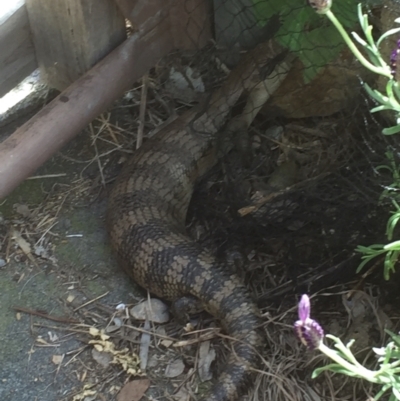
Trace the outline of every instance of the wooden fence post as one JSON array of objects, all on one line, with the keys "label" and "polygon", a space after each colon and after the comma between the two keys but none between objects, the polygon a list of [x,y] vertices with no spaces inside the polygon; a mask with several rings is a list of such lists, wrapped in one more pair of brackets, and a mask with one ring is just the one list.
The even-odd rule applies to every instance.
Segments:
[{"label": "wooden fence post", "polygon": [[26,0],[26,4],[38,63],[43,78],[46,84],[61,91],[75,81],[107,54],[124,41],[126,35],[125,20],[114,0]]}]

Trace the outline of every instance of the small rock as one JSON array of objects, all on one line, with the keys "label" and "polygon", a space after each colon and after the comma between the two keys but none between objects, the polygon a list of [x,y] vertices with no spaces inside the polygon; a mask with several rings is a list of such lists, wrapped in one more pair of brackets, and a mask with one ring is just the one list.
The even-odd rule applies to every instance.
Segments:
[{"label": "small rock", "polygon": [[14,208],[16,212],[24,217],[29,217],[31,213],[27,205],[25,204],[16,204],[18,203],[14,204]]},{"label": "small rock", "polygon": [[119,304],[114,308],[118,311],[124,311],[126,307],[127,306],[123,303],[121,303]]},{"label": "small rock", "polygon": [[39,245],[34,247],[34,254],[37,256],[44,258],[48,258],[47,250],[41,245]]},{"label": "small rock", "polygon": [[132,317],[138,320],[148,320],[155,323],[164,323],[168,322],[170,318],[168,309],[167,305],[162,302],[162,301],[158,299],[153,298],[149,301],[145,301],[137,305],[130,309],[130,313]]}]

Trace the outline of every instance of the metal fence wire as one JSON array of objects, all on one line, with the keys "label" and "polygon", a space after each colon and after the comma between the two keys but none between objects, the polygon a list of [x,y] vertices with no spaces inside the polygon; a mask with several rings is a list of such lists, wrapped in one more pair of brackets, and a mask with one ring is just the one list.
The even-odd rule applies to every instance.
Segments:
[{"label": "metal fence wire", "polygon": [[[168,100],[169,107],[178,113],[196,104],[200,114],[206,112],[220,129],[208,133],[206,126],[193,122],[192,127],[201,135],[215,135],[221,149],[227,141],[232,150],[223,154],[219,165],[200,186],[194,199],[202,196],[203,202],[193,202],[193,218],[204,222],[210,218],[215,222],[214,233],[219,244],[235,243],[245,247],[255,242],[265,243],[265,236],[280,237],[287,246],[279,261],[287,267],[294,265],[296,271],[303,266],[314,268],[344,251],[348,258],[357,245],[377,242],[384,232],[385,201],[380,195],[393,179],[389,171],[376,168],[388,162],[387,151],[397,160],[397,138],[381,135],[382,127],[389,124],[393,116],[386,114],[371,114],[370,110],[374,105],[363,89],[363,81],[374,87],[382,85],[377,77],[362,66],[352,55],[331,23],[302,1],[215,0],[209,10],[213,28],[208,43],[200,48],[176,52],[163,60],[155,70],[160,95]],[[358,30],[357,2],[348,0],[336,0],[332,7],[347,30]],[[226,85],[235,73],[243,82],[244,89],[238,102],[232,105],[230,89]],[[388,22],[382,20],[382,5],[370,4],[366,9],[377,32]],[[214,97],[217,90],[231,110],[228,118],[222,124],[218,115],[219,100]],[[256,72],[249,85],[249,76],[239,70],[248,59],[253,60]],[[227,140],[227,131],[232,130],[232,121],[242,120],[244,126]],[[270,56],[266,65],[263,52]],[[273,49],[262,44],[273,43]],[[196,2],[189,1],[188,10]],[[391,44],[386,50],[388,58]],[[238,90],[233,84],[231,92]]]},{"label": "metal fence wire", "polygon": [[[186,229],[189,235],[245,280],[263,314],[265,345],[255,384],[242,399],[256,401],[366,400],[376,393],[371,385],[339,375],[324,374],[311,380],[312,369],[327,363],[315,353],[306,353],[293,334],[298,296],[303,293],[318,294],[318,303],[314,309],[326,331],[348,341],[355,333],[350,333],[342,293],[369,289],[379,302],[385,297],[398,315],[398,282],[394,279],[391,287],[379,286],[382,275],[382,260],[377,260],[376,269],[366,279],[355,274],[361,259],[356,246],[386,243],[385,232],[393,198],[400,186],[399,143],[396,135],[383,136],[382,128],[397,124],[391,112],[370,114],[376,105],[367,94],[363,83],[383,91],[387,82],[363,67],[351,53],[331,22],[303,0],[122,0],[136,18],[127,23],[127,31],[140,39],[152,37],[151,45],[161,51],[156,41],[158,32],[165,33],[163,44],[170,39],[176,49],[163,58],[107,112],[91,123],[86,134],[56,155],[69,166],[74,165],[72,183],[42,184],[47,198],[31,212],[25,204],[14,203],[18,217],[0,225],[3,250],[8,255],[15,224],[32,244],[32,251],[46,263],[54,261],[42,253],[41,247],[52,256],[55,240],[52,229],[60,219],[59,238],[72,231],[69,210],[88,208],[101,220],[119,169],[139,146],[182,115],[191,116],[186,127],[168,133],[187,130],[216,143],[219,159],[196,183],[186,220]],[[158,338],[169,339],[150,347],[166,353],[158,360],[165,361],[173,355],[185,358],[185,379],[164,376],[162,365],[149,365],[148,376],[162,376],[162,399],[186,400],[204,384],[197,385],[198,348],[182,346],[187,337],[176,347],[165,344],[178,332],[173,321],[161,327]],[[394,26],[394,21],[400,13],[400,2],[393,0],[364,0],[363,7],[377,37]],[[383,344],[382,326],[372,319],[372,324],[356,326],[357,333],[369,337],[358,355],[371,369],[377,362],[376,354],[368,353],[371,342],[376,348]],[[357,0],[333,0],[332,9],[347,32],[361,32],[357,15]],[[186,162],[190,155],[175,152],[176,141],[166,147],[173,157],[151,149],[149,160],[140,158],[140,166],[161,160],[156,171],[164,171],[163,160],[173,160],[172,171],[196,165],[197,160]],[[218,368],[232,353],[232,339],[222,336],[213,339]],[[74,266],[70,273],[62,265],[63,284],[79,283],[73,291],[85,287],[80,278],[94,276]],[[381,44],[382,57],[389,61],[392,50],[397,47],[397,37],[390,37]],[[114,339],[132,348],[136,337],[124,328]],[[101,387],[103,397],[113,398],[118,386],[106,376],[103,382],[96,377],[94,382],[113,386],[109,393]],[[22,274],[17,269],[16,280],[23,290],[32,277]],[[203,322],[200,318],[194,334],[199,343],[209,335],[201,332]],[[98,320],[97,309],[85,319],[96,327],[108,319]],[[140,176],[144,194],[157,181]],[[158,180],[161,197],[174,183]],[[40,104],[56,94],[42,87]],[[87,246],[98,252],[91,242],[101,237],[96,230],[95,236],[88,236]],[[155,229],[155,244],[165,231]],[[88,253],[88,267],[98,262]],[[79,373],[86,390],[86,364],[84,374]],[[128,381],[127,377],[119,374],[122,386]],[[94,277],[101,276],[103,270],[95,268]],[[171,387],[171,395],[166,395],[166,381]],[[68,210],[65,218],[58,215],[62,209]],[[154,259],[163,254],[155,248]],[[181,198],[190,198],[183,188]],[[86,228],[86,220],[75,226]],[[104,313],[111,310],[98,303]],[[164,5],[171,5],[169,16]],[[310,0],[319,5],[325,0]],[[179,164],[181,154],[186,163]]]}]

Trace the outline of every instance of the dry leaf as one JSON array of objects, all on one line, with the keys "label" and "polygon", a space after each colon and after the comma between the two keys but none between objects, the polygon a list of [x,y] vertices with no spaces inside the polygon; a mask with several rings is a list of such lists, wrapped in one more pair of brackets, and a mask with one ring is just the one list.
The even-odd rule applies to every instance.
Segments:
[{"label": "dry leaf", "polygon": [[46,346],[50,344],[44,339],[40,336],[39,335],[36,339],[36,343],[44,345],[46,345]]},{"label": "dry leaf", "polygon": [[118,330],[122,327],[123,323],[123,321],[118,317],[114,317],[113,320],[113,324],[108,325],[105,329],[105,333],[112,333]]},{"label": "dry leaf", "polygon": [[126,383],[117,396],[117,401],[139,401],[143,396],[146,391],[150,385],[150,380],[146,379],[139,379],[141,380],[136,380]]},{"label": "dry leaf", "polygon": [[11,234],[13,238],[24,253],[24,254],[29,255],[30,255],[31,251],[31,246],[21,235],[17,230],[13,229],[12,228]]},{"label": "dry leaf", "polygon": [[17,203],[13,205],[16,212],[24,217],[29,217],[31,213],[28,206],[25,204],[17,204]]},{"label": "dry leaf", "polygon": [[156,354],[152,354],[149,359],[147,364],[147,368],[153,368],[157,366],[158,366],[159,362],[159,358]]},{"label": "dry leaf", "polygon": [[110,325],[105,328],[105,333],[112,333],[117,331],[120,330],[120,326],[114,325]]},{"label": "dry leaf", "polygon": [[85,399],[87,397],[95,396],[97,393],[95,390],[91,390],[92,385],[84,385],[84,387],[82,391],[78,394],[73,397],[72,401],[81,401]]},{"label": "dry leaf", "polygon": [[45,259],[47,259],[49,258],[48,251],[41,245],[36,245],[38,246],[34,246],[34,251],[35,255],[41,257]]},{"label": "dry leaf", "polygon": [[[147,366],[149,350],[151,340],[151,336],[147,333],[143,333],[141,336],[140,343],[139,355],[140,363],[140,368],[141,370],[145,370]],[[148,331],[150,330],[150,321],[146,320],[144,325],[144,329]]]},{"label": "dry leaf", "polygon": [[112,353],[99,351],[95,348],[93,348],[92,351],[92,356],[95,361],[104,367],[108,367],[111,362],[113,361],[113,357]]},{"label": "dry leaf", "polygon": [[64,355],[53,355],[52,358],[52,362],[56,365],[60,365],[62,362],[64,358]]},{"label": "dry leaf", "polygon": [[[140,373],[139,368],[138,370],[139,360],[138,356],[130,351],[128,347],[120,350],[116,349],[114,343],[108,340],[109,336],[104,333],[104,330],[99,330],[93,327],[90,327],[89,331],[91,335],[98,338],[89,341],[89,344],[92,344],[96,351],[101,353],[102,352],[110,353],[113,357],[112,362],[114,364],[119,364],[124,370],[126,372],[131,375],[136,375]],[[95,353],[94,355],[99,355]]]},{"label": "dry leaf", "polygon": [[70,303],[72,303],[75,298],[75,295],[69,294],[67,298],[67,302]]},{"label": "dry leaf", "polygon": [[48,334],[49,338],[51,342],[55,342],[58,341],[59,337],[57,336],[58,335],[49,331]]},{"label": "dry leaf", "polygon": [[11,236],[15,241],[23,252],[33,264],[37,266],[37,264],[34,258],[31,253],[31,246],[21,235],[15,228],[11,229]]},{"label": "dry leaf", "polygon": [[212,377],[210,370],[211,363],[215,360],[216,354],[215,350],[210,347],[210,341],[205,341],[200,344],[199,353],[198,371],[200,379],[202,382],[210,380]]},{"label": "dry leaf", "polygon": [[172,345],[173,341],[165,339],[161,341],[160,344],[166,347],[167,348],[168,348]]},{"label": "dry leaf", "polygon": [[189,103],[193,102],[196,99],[198,99],[199,93],[204,93],[205,89],[201,74],[200,74],[191,67],[187,65],[182,72],[172,67],[169,72],[169,77],[165,84],[166,89],[174,99],[179,99]]},{"label": "dry leaf", "polygon": [[183,359],[177,359],[168,365],[165,370],[165,376],[169,378],[173,378],[178,376],[183,373],[185,366],[182,360]]}]

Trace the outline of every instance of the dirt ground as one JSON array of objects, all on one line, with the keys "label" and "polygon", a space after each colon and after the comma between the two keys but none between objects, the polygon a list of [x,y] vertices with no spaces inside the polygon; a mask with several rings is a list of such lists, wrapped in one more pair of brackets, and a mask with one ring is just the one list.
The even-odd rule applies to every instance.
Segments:
[{"label": "dirt ground", "polygon": [[[197,330],[189,334],[172,320],[164,324],[144,325],[139,319],[127,316],[124,308],[116,308],[119,304],[133,305],[146,298],[146,294],[129,281],[114,260],[108,242],[104,219],[110,182],[133,147],[137,104],[117,103],[110,115],[105,114],[36,172],[33,179],[27,180],[1,205],[0,314],[0,399],[4,401],[48,401],[137,400],[150,385],[145,399],[164,399],[187,400],[192,393],[201,394],[209,385],[209,381],[199,382],[195,373],[203,350],[211,363],[217,354],[217,362],[204,376],[216,377],[214,368],[222,365],[230,343],[219,338],[213,320],[203,315],[193,322]],[[372,359],[369,346],[385,342],[384,326],[395,330],[398,325],[396,280],[390,286],[380,287],[380,272],[372,282],[354,275],[359,260],[353,250],[358,243],[368,244],[378,239],[376,234],[386,223],[376,205],[376,189],[359,183],[367,182],[373,174],[364,161],[353,169],[340,165],[318,173],[315,185],[297,188],[285,199],[270,203],[267,210],[244,222],[231,212],[247,205],[234,195],[251,182],[254,187],[258,185],[253,172],[245,178],[232,161],[241,157],[234,154],[223,161],[197,189],[188,219],[188,230],[192,236],[221,256],[230,258],[232,263],[251,285],[264,314],[266,338],[265,364],[250,398],[257,399],[363,399],[374,391],[371,387],[327,375],[315,381],[310,379],[311,370],[323,360],[316,355],[305,352],[294,337],[291,325],[296,318],[296,301],[302,292],[317,294],[315,312],[327,331],[347,339],[356,338],[359,356]],[[0,134],[3,138],[35,111],[31,110],[1,128]],[[126,147],[109,147],[111,139],[123,134]],[[131,379],[136,380],[127,397],[121,391]],[[141,371],[136,354],[147,360],[147,368]],[[332,153],[338,154],[350,144],[342,142]],[[326,122],[313,122],[316,134]],[[258,176],[273,172],[268,164],[269,171],[258,171]],[[140,98],[140,93],[133,92],[133,98]],[[208,350],[201,349],[200,344],[207,344]]]}]

